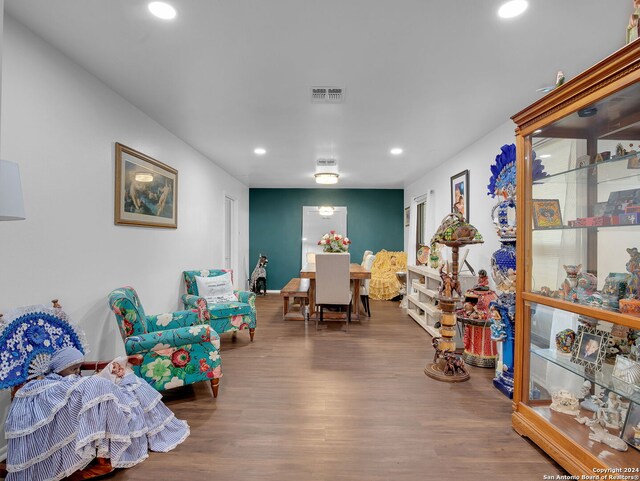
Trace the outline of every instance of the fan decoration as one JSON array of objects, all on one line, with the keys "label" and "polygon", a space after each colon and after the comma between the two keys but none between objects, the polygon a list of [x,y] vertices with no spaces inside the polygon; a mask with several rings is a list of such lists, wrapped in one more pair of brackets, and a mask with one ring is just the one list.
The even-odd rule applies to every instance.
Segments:
[{"label": "fan decoration", "polygon": [[86,354],[86,341],[83,332],[73,324],[65,312],[59,308],[51,308],[41,305],[17,308],[0,318],[0,389],[6,389],[22,384],[47,372],[51,355],[56,351],[64,347],[71,346]]}]

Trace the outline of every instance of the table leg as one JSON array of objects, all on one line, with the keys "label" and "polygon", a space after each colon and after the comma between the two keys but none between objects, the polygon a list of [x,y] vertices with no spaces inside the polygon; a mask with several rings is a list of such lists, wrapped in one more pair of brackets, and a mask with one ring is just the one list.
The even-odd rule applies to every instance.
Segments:
[{"label": "table leg", "polygon": [[360,320],[360,299],[360,279],[355,278],[353,284],[353,300],[354,312],[352,318],[356,320]]},{"label": "table leg", "polygon": [[315,295],[315,279],[311,277],[309,285],[309,318],[315,318],[317,313],[316,314]]}]

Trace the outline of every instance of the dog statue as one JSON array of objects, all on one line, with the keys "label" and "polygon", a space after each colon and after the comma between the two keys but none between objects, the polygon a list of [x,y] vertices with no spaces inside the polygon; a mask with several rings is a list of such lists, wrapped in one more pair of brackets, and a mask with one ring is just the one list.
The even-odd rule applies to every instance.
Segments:
[{"label": "dog statue", "polygon": [[266,266],[268,263],[268,259],[266,255],[260,254],[259,259],[255,267],[249,280],[250,285],[250,289],[253,293],[266,295],[267,291],[266,279],[267,275],[266,270]]}]

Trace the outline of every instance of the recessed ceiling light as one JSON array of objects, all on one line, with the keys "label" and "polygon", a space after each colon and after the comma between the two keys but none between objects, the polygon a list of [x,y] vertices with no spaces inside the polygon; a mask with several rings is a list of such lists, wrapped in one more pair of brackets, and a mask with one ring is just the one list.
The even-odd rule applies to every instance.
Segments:
[{"label": "recessed ceiling light", "polygon": [[254,153],[257,155],[262,155],[266,154],[266,149],[259,147],[254,149]]},{"label": "recessed ceiling light", "polygon": [[175,8],[167,3],[158,1],[148,3],[148,8],[151,13],[157,17],[166,20],[170,20],[176,17],[176,12]]},{"label": "recessed ceiling light", "polygon": [[399,155],[403,153],[403,149],[401,148],[396,148],[398,147],[390,149],[390,153],[393,155]]},{"label": "recessed ceiling light", "polygon": [[528,2],[525,0],[512,0],[505,3],[500,7],[498,11],[498,15],[502,18],[512,18],[517,16],[521,14],[526,10],[528,6]]},{"label": "recessed ceiling light", "polygon": [[549,154],[542,154],[544,155],[540,155],[539,158],[542,159],[550,158],[552,156]]}]

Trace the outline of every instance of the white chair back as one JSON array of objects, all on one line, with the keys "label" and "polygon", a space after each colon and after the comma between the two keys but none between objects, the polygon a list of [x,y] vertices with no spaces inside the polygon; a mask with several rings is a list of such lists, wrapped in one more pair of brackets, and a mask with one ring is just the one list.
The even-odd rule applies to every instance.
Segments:
[{"label": "white chair back", "polygon": [[307,264],[315,264],[316,254],[315,252],[307,252],[306,255],[306,260]]},{"label": "white chair back", "polygon": [[[364,260],[362,265],[366,270],[371,271],[372,266],[375,260],[375,254],[368,254]],[[365,279],[360,289],[360,295],[369,295],[369,289],[370,279]]]},{"label": "white chair back", "polygon": [[316,304],[329,305],[347,305],[351,302],[350,279],[350,275],[349,271],[350,263],[350,254],[346,253],[327,253],[315,255],[316,277]]}]

